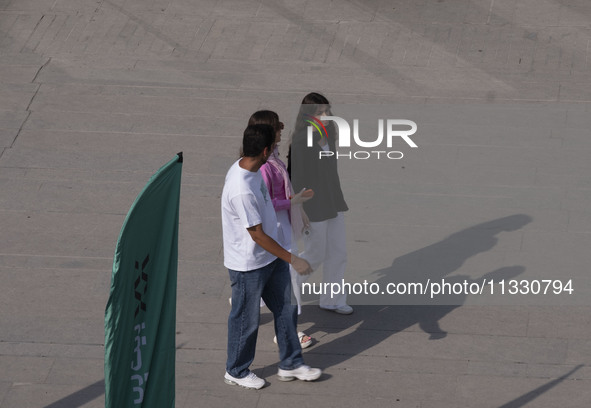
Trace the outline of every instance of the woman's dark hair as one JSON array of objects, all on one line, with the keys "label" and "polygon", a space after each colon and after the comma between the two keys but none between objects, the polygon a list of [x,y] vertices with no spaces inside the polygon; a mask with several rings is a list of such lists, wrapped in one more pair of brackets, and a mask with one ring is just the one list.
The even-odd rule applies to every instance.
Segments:
[{"label": "woman's dark hair", "polygon": [[272,126],[265,124],[256,124],[254,125],[250,125],[245,129],[243,137],[242,150],[243,156],[248,157],[255,157],[261,154],[265,148],[271,148],[275,140],[275,131]]},{"label": "woman's dark hair", "polygon": [[283,129],[284,125],[279,119],[279,116],[275,112],[268,110],[260,110],[251,115],[249,120],[248,125],[263,124],[271,125],[276,132]]},{"label": "woman's dark hair", "polygon": [[[248,122],[248,126],[254,125],[261,124],[269,125],[273,127],[275,132],[284,129],[284,124],[279,119],[278,115],[274,112],[269,110],[262,110],[254,113],[250,117]],[[244,152],[241,146],[239,153],[239,157],[244,157]]]},{"label": "woman's dark hair", "polygon": [[[309,116],[315,116],[319,110],[324,110],[328,115],[332,115],[330,103],[326,97],[319,93],[315,92],[311,92],[304,97],[301,104],[292,135],[292,142],[296,137],[301,138],[306,138],[306,129],[309,124],[306,120],[309,120]],[[336,134],[336,130],[332,121],[325,127],[329,138],[334,138]],[[292,150],[290,144],[287,156],[288,165],[286,167],[291,179],[291,156]],[[314,141],[318,141],[322,136],[316,131],[314,131]]]},{"label": "woman's dark hair", "polygon": [[[309,116],[315,116],[318,111],[322,110],[329,114],[327,115],[332,115],[330,103],[326,97],[321,94],[314,92],[308,94],[303,98],[296,121],[294,131],[294,135],[299,133],[303,130],[306,129],[309,124],[307,120]],[[333,123],[331,121],[326,127],[327,132],[329,133],[328,137],[334,137],[335,131]]]}]

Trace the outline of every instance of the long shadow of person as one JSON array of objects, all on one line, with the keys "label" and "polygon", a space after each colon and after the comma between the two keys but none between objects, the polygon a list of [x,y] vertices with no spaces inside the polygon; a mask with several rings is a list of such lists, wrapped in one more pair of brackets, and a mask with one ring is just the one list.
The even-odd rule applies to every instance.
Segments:
[{"label": "long shadow of person", "polygon": [[[350,302],[357,305],[354,314],[347,316],[336,316],[333,312],[319,311],[311,306],[305,306],[299,322],[303,324],[313,322],[312,326],[305,331],[309,334],[320,332],[342,334],[330,342],[321,342],[307,352],[307,360],[313,361],[318,359],[322,366],[326,368],[343,362],[354,356],[359,355],[393,335],[416,324],[433,340],[444,338],[448,334],[440,328],[439,321],[450,312],[464,304],[467,296],[464,292],[454,295],[443,295],[435,296],[431,299],[430,295],[387,295],[351,296]],[[436,243],[396,258],[390,266],[371,273],[378,278],[374,281],[383,289],[390,283],[404,283],[408,289],[410,283],[442,282],[442,278],[452,286],[456,283],[469,285],[473,283],[482,284],[483,280],[510,279],[526,271],[523,266],[503,266],[476,279],[466,275],[451,275],[456,271],[471,257],[490,250],[499,242],[499,233],[519,230],[533,220],[529,215],[517,214],[479,224],[455,233]]]}]

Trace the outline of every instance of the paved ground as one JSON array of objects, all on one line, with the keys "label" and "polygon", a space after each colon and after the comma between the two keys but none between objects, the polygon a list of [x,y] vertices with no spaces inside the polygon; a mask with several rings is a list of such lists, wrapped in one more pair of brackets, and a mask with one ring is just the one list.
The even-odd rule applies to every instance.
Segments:
[{"label": "paved ground", "polygon": [[[0,407],[104,407],[103,360],[103,322],[115,242],[127,210],[151,174],[179,151],[184,151],[178,300],[177,407],[298,407],[302,406],[450,408],[587,407],[591,399],[591,309],[590,305],[591,183],[589,110],[591,99],[591,4],[585,0],[291,1],[183,0],[0,0],[0,279]],[[277,359],[269,313],[264,313],[254,370],[270,384],[259,392],[239,389],[223,384],[228,286],[221,255],[219,197],[225,171],[237,156],[239,138],[249,115],[258,108],[273,108],[290,127],[301,96],[313,89],[325,93],[334,104],[395,106],[398,118],[417,118],[416,150],[401,146],[406,158],[395,162],[340,162],[343,187],[351,208],[347,218],[350,265],[348,279],[384,283],[427,270],[442,278],[479,282],[484,278],[573,279],[575,295],[467,297],[454,306],[357,305],[353,316],[342,317],[318,310],[311,297],[299,323],[319,341],[305,352],[307,362],[326,371],[317,383],[280,383],[275,376]],[[351,297],[351,303],[365,304],[367,299]]]}]

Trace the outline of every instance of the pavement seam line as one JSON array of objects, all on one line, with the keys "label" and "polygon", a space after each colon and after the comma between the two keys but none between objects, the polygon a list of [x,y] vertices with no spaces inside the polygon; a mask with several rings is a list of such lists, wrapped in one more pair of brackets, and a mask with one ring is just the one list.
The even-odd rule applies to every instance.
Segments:
[{"label": "pavement seam line", "polygon": [[[51,62],[52,58],[53,57],[49,57],[45,63],[39,68],[31,82],[34,83],[36,82],[37,78],[43,69]],[[31,99],[27,107],[27,109],[28,111],[31,104],[37,93],[38,92],[36,92]]]},{"label": "pavement seam line", "polygon": [[[20,135],[24,127],[31,115],[31,111],[30,108],[41,87],[41,83],[39,83],[25,110],[27,114],[25,118],[19,128],[14,138],[8,147],[4,149],[0,152],[0,160],[8,149],[12,149],[16,141]],[[51,57],[49,57],[45,63],[38,69],[32,81],[30,82],[35,83],[37,78],[40,73],[51,61]]]}]

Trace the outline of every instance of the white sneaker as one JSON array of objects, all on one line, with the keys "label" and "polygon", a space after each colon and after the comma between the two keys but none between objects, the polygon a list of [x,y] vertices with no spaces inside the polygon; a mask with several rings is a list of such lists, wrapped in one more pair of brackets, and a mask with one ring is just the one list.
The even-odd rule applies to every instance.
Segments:
[{"label": "white sneaker", "polygon": [[346,305],[336,307],[334,308],[329,308],[321,307],[321,309],[331,311],[336,313],[345,315],[349,315],[353,313],[353,309],[351,306],[344,304]]},{"label": "white sneaker", "polygon": [[[312,345],[313,341],[311,337],[300,331],[299,333],[298,331],[298,336],[300,343],[301,348],[304,349]],[[273,343],[278,344],[277,340],[277,336],[274,336]],[[304,337],[305,339],[307,336],[307,338],[304,342]]]},{"label": "white sneaker", "polygon": [[258,389],[262,388],[265,384],[265,380],[258,377],[251,371],[246,377],[242,378],[236,378],[232,376],[226,372],[224,378],[224,383],[232,385],[238,385],[245,388],[250,389]]},{"label": "white sneaker", "polygon": [[282,381],[291,381],[297,378],[298,379],[304,381],[313,381],[317,379],[321,376],[322,372],[319,368],[312,368],[306,365],[304,365],[292,370],[288,370],[278,369],[278,379]]}]

